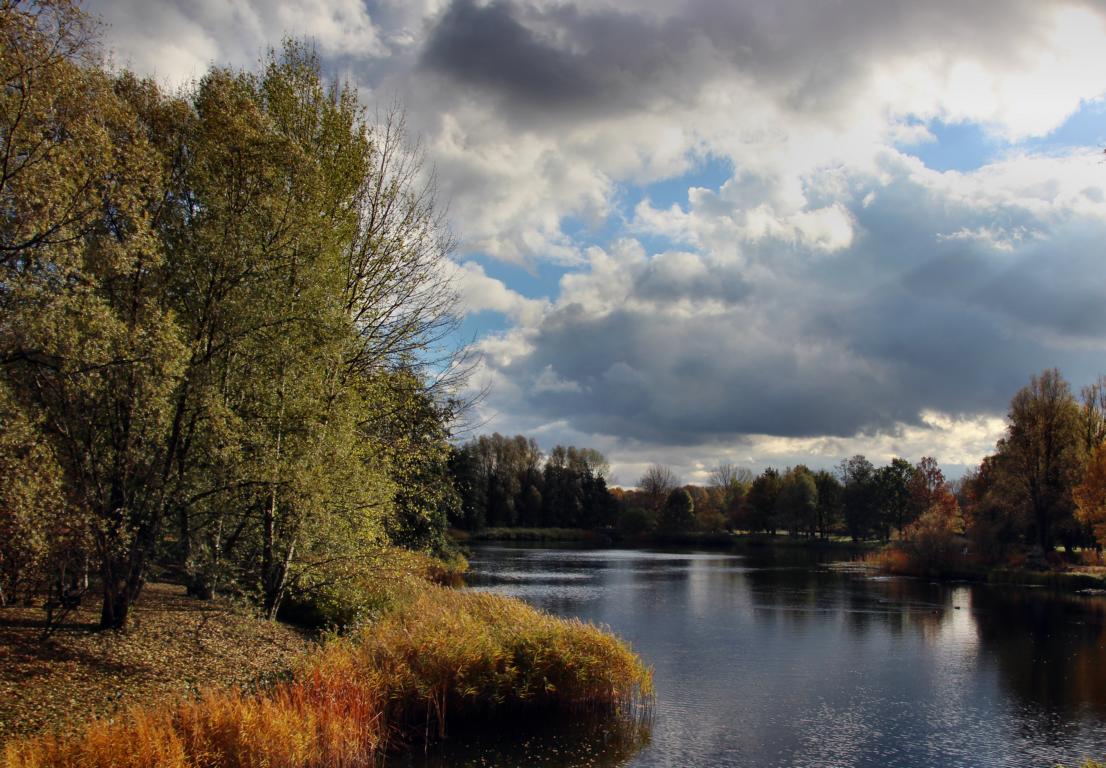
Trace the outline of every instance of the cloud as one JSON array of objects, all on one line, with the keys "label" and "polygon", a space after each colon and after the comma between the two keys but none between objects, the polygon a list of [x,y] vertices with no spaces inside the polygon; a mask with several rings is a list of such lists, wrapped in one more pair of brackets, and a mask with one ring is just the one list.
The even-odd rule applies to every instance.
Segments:
[{"label": "cloud", "polygon": [[452,281],[458,292],[461,311],[467,315],[484,311],[492,311],[503,315],[509,319],[524,326],[532,325],[538,322],[547,308],[547,303],[541,300],[529,299],[510,289],[501,281],[487,275],[481,265],[470,260],[461,264],[449,263],[452,273]]},{"label": "cloud", "polygon": [[[926,171],[917,161],[889,152],[875,174],[848,178],[849,195],[837,203],[852,232],[827,261],[818,238],[797,238],[783,228],[743,238],[739,258],[710,252],[662,251],[650,255],[633,239],[588,251],[589,269],[563,277],[557,302],[534,324],[517,327],[507,335],[526,340],[525,351],[488,364],[497,381],[534,382],[553,372],[572,388],[520,387],[490,404],[502,413],[559,423],[571,431],[616,437],[623,453],[629,445],[653,446],[657,454],[697,454],[743,445],[760,457],[821,458],[843,452],[945,451],[944,460],[966,463],[992,445],[1009,397],[1043,366],[1058,365],[1078,382],[1092,378],[1106,346],[1106,278],[1097,267],[1106,230],[1106,209],[1098,202],[1076,214],[1069,203],[1080,195],[1094,169],[1081,154],[1049,158],[1046,169],[1015,173],[998,165],[952,178]],[[694,203],[679,213],[689,240],[706,244],[712,237],[696,231],[697,221],[709,230],[719,216],[701,216]],[[724,194],[697,198],[715,215]],[[985,179],[989,195],[971,194]],[[1051,179],[1044,196],[1038,179]]]},{"label": "cloud", "polygon": [[[562,0],[312,0],[307,6],[282,0],[95,0],[121,61],[176,82],[202,73],[211,60],[245,67],[284,33],[311,36],[333,69],[354,79],[369,102],[399,96],[424,144],[463,244],[454,268],[466,312],[499,312],[511,328],[481,340],[480,382],[495,385],[484,407],[489,428],[593,444],[614,454],[617,471],[630,474],[653,460],[667,460],[698,478],[714,456],[785,462],[854,452],[921,451],[928,442],[949,461],[969,461],[992,442],[1008,398],[1034,371],[1057,364],[1077,383],[1096,375],[1106,336],[1100,245],[1106,232],[1106,173],[1097,158],[1102,147],[1035,153],[1024,139],[1045,136],[1106,93],[1106,8],[1099,2],[852,0],[843,3],[596,0],[587,4]],[[937,141],[932,121],[976,126],[1008,152],[971,172],[935,172],[900,149]],[[549,269],[562,276],[545,297],[525,296],[481,267],[487,258]],[[728,179],[707,184],[695,176],[706,165],[725,169]],[[686,195],[654,191],[687,176]]]}]

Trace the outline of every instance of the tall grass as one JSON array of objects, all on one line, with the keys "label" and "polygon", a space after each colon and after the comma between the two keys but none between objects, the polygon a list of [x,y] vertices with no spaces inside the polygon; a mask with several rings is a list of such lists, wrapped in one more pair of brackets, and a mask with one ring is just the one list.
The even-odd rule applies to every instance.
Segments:
[{"label": "tall grass", "polygon": [[375,764],[389,747],[445,732],[447,724],[505,713],[540,709],[633,720],[648,717],[653,694],[651,673],[628,647],[613,636],[589,624],[551,617],[512,599],[427,585],[403,606],[356,635],[329,643],[289,680],[253,696],[233,691],[210,691],[166,709],[136,709],[115,720],[96,722],[76,738],[43,737],[7,743],[1,759],[5,768],[335,768]]}]

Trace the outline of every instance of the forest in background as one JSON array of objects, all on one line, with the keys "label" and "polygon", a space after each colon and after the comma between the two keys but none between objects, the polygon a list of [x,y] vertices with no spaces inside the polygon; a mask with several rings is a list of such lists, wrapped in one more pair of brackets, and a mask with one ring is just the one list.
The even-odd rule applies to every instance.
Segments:
[{"label": "forest in background", "polygon": [[879,468],[861,454],[842,460],[834,471],[798,465],[781,470],[769,467],[756,476],[748,469],[724,462],[713,469],[709,485],[684,485],[669,467],[653,464],[631,489],[606,488],[607,461],[596,450],[557,446],[545,462],[534,440],[523,437],[483,436],[457,448],[448,464],[461,500],[452,523],[465,531],[497,526],[608,528],[623,535],[660,537],[735,531],[825,539],[832,537],[889,542],[927,569],[948,567],[966,553],[976,565],[1044,565],[1058,558],[1057,550],[1100,549],[1106,542],[1106,377],[1082,389],[1078,399],[1059,371],[1051,368],[1036,376],[1011,399],[1006,433],[991,455],[957,481],[947,481],[935,457],[923,457],[915,464],[900,457]]}]

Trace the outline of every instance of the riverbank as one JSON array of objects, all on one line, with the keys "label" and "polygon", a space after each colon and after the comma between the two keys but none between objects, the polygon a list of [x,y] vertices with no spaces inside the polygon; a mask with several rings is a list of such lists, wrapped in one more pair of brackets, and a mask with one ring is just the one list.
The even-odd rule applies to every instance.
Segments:
[{"label": "riverbank", "polygon": [[595,530],[572,528],[529,528],[489,527],[477,532],[452,531],[451,535],[460,543],[500,542],[571,543],[592,544],[631,548],[672,546],[726,549],[748,547],[771,547],[824,550],[839,550],[843,552],[868,552],[881,545],[870,542],[857,542],[844,538],[822,538],[794,537],[784,534],[741,533],[724,531],[712,532],[651,533],[631,535],[624,534],[613,528]]},{"label": "riverbank", "polygon": [[989,567],[972,563],[963,558],[952,564],[939,567],[920,567],[905,551],[893,546],[887,546],[877,551],[871,552],[853,565],[877,572],[902,576],[923,577],[943,581],[964,581],[996,585],[1023,586],[1048,589],[1060,592],[1073,592],[1087,594],[1106,594],[1106,567],[1070,566],[1061,569],[1041,570],[995,566]]},{"label": "riverbank", "polygon": [[349,637],[333,641],[299,656],[288,675],[250,692],[249,686],[221,684],[152,704],[123,707],[108,716],[52,734],[7,741],[0,762],[7,768],[41,768],[61,766],[169,767],[243,765],[328,766],[371,763],[395,747],[421,740],[425,734],[443,734],[452,723],[479,721],[500,712],[553,711],[634,719],[647,715],[652,696],[652,674],[626,645],[610,634],[578,621],[557,619],[509,598],[455,590],[423,582],[412,585],[388,614]]}]

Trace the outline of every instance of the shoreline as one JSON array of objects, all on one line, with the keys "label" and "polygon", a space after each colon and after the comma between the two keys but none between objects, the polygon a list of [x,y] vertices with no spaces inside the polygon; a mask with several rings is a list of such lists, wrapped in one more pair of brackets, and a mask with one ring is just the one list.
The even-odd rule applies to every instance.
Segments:
[{"label": "shoreline", "polygon": [[674,534],[650,534],[626,535],[614,529],[528,528],[491,527],[478,532],[450,531],[454,541],[461,545],[499,542],[536,543],[554,544],[559,543],[591,544],[616,548],[680,546],[725,549],[730,548],[763,547],[864,552],[872,551],[883,545],[873,542],[857,542],[847,539],[827,539],[764,534],[718,532],[694,532]]},{"label": "shoreline", "polygon": [[10,738],[0,745],[0,763],[7,768],[50,768],[89,766],[186,768],[197,765],[277,764],[287,766],[324,766],[375,761],[392,750],[444,735],[449,724],[467,727],[499,712],[560,712],[570,716],[607,717],[619,722],[645,723],[651,718],[652,672],[623,640],[591,624],[557,618],[510,598],[452,589],[420,581],[409,585],[401,603],[381,617],[348,636],[330,640],[301,655],[288,676],[257,686],[209,684],[183,695],[123,707],[109,714],[74,720],[68,728]]}]

